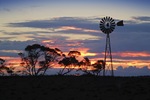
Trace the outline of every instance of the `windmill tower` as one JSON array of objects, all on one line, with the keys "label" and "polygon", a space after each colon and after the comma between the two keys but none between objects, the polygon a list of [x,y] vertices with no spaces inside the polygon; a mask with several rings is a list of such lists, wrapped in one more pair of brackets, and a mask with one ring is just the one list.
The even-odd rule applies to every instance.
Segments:
[{"label": "windmill tower", "polygon": [[[111,51],[112,53],[111,48],[110,33],[112,33],[114,31],[116,24],[118,26],[123,26],[123,20],[118,22],[119,23],[115,24],[115,22],[113,18],[109,17],[105,17],[101,19],[100,24],[100,29],[105,35],[106,33],[106,41],[105,50],[104,63],[105,63],[103,67],[103,76],[105,76],[105,71],[106,67],[111,70],[111,76],[114,76],[113,65],[112,60],[112,56]],[[109,67],[107,67],[107,62],[109,62]]]}]

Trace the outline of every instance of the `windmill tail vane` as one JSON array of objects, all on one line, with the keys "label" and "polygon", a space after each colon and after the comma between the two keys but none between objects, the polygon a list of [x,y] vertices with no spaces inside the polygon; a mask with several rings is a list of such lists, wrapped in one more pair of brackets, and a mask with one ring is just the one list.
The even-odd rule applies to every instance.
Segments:
[{"label": "windmill tail vane", "polygon": [[124,26],[123,21],[122,19],[121,21],[117,22],[117,26]]}]

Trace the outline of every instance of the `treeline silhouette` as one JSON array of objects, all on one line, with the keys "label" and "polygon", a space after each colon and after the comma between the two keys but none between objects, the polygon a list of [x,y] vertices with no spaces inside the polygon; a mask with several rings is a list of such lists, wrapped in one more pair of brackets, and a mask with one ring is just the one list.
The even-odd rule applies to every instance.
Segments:
[{"label": "treeline silhouette", "polygon": [[4,59],[0,58],[0,74],[1,76],[6,75],[6,74],[11,76],[20,75],[26,75],[33,76],[46,75],[46,71],[49,69],[58,67],[62,67],[61,68],[58,73],[55,74],[60,75],[66,75],[73,71],[74,70],[83,72],[83,74],[88,75],[96,75],[96,76],[100,75],[101,70],[105,67],[105,64],[103,60],[99,60],[92,64],[91,63],[90,59],[86,57],[81,58],[83,59],[78,60],[78,56],[79,58],[81,55],[80,51],[69,51],[69,53],[68,54],[64,54],[60,49],[56,48],[52,49],[54,48],[47,47],[39,44],[32,44],[34,45],[29,45],[25,47],[24,52],[18,53],[19,58],[20,56],[21,61],[20,66],[22,69],[18,71],[15,71],[15,67],[8,67]]}]

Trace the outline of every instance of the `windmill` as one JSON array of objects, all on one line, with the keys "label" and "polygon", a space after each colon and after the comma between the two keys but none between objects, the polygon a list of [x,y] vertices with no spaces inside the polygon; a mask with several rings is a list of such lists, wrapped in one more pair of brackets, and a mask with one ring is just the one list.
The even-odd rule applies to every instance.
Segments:
[{"label": "windmill", "polygon": [[118,21],[120,22],[115,23],[114,19],[110,17],[105,17],[101,19],[100,24],[100,29],[105,35],[106,33],[106,43],[105,50],[104,63],[105,63],[103,67],[103,76],[105,76],[105,71],[107,63],[108,62],[110,62],[110,68],[107,69],[111,69],[111,76],[114,76],[113,66],[112,59],[111,48],[110,33],[112,33],[114,30],[116,25],[117,26],[124,26],[123,21],[124,20]]}]

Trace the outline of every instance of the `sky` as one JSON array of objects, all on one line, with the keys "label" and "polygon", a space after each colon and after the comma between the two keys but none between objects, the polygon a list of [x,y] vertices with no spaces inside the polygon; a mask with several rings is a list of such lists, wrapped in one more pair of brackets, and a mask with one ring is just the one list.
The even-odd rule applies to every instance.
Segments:
[{"label": "sky", "polygon": [[106,35],[102,33],[99,27],[99,23],[101,19],[106,16],[109,16],[115,19],[115,23],[120,20],[124,20],[124,27],[116,26],[115,30],[110,34],[111,38],[111,42],[114,68],[118,74],[123,70],[125,75],[150,75],[150,48],[149,44],[150,36],[150,15],[149,11],[150,7],[150,0],[0,0],[0,57],[5,59],[9,62],[17,63],[15,62],[19,60],[17,53],[22,52],[27,45],[37,43],[54,48],[56,47],[60,49],[64,52],[68,52],[71,50],[76,50],[80,51],[82,56],[89,57],[93,62],[100,59],[104,59],[104,55],[105,41]]}]

